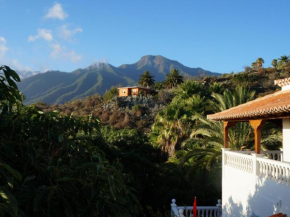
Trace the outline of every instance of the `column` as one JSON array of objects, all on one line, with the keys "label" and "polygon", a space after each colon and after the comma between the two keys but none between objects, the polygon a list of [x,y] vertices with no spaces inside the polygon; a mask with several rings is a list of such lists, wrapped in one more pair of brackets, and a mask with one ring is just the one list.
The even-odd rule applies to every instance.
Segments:
[{"label": "column", "polygon": [[254,130],[255,138],[255,152],[256,154],[260,154],[261,150],[261,130],[264,125],[266,121],[262,119],[257,119],[259,120],[251,120],[249,121],[251,125]]},{"label": "column", "polygon": [[236,122],[232,122],[224,121],[223,123],[224,127],[223,125],[224,135],[224,148],[228,148],[228,129],[236,124]]}]

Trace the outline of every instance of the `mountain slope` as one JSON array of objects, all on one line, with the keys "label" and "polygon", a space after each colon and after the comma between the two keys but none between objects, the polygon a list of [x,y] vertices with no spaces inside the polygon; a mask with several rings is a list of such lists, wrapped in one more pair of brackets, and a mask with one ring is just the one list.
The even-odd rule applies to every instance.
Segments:
[{"label": "mountain slope", "polygon": [[151,72],[150,73],[154,75],[156,81],[160,81],[164,80],[166,74],[167,74],[173,69],[178,69],[179,72],[184,76],[189,76],[212,75],[220,75],[219,73],[215,73],[205,70],[201,68],[193,68],[187,67],[183,65],[177,61],[168,59],[160,55],[155,56],[149,55],[145,56],[143,56],[139,61],[133,64],[125,64],[118,67],[120,70],[120,74],[128,76],[137,81],[142,73],[147,70]]},{"label": "mountain slope", "polygon": [[121,85],[122,86],[129,86],[137,84],[140,76],[144,71],[149,70],[156,81],[161,81],[165,79],[165,75],[170,72],[170,70],[175,68],[178,69],[181,74],[185,76],[219,75],[219,74],[204,70],[200,68],[189,68],[176,61],[170,60],[161,56],[154,56],[148,55],[143,57],[137,62],[133,64],[125,64],[118,67],[115,67],[109,64],[103,63],[95,65],[92,65],[84,69],[78,69],[70,73],[55,71],[51,71],[26,78],[18,85],[20,90],[23,92],[26,97],[25,104],[30,104],[38,102],[44,102],[48,104],[57,103],[63,103],[74,99],[81,98],[97,93],[103,94],[113,86]]}]

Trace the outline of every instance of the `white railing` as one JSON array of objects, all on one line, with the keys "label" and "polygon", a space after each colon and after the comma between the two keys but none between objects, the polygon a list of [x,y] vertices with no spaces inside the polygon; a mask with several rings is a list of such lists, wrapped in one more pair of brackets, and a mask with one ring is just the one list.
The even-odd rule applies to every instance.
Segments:
[{"label": "white railing", "polygon": [[[281,156],[283,156],[283,152],[281,151],[276,150],[272,151],[274,150],[263,151],[262,149],[261,154],[262,154],[269,159],[277,160],[278,161],[282,161],[283,157]],[[250,155],[255,153],[255,151],[233,151],[236,153],[240,153]]]},{"label": "white railing", "polygon": [[[221,200],[218,200],[218,204],[215,206],[197,206],[197,217],[218,217],[222,216],[222,209]],[[193,215],[193,206],[177,206],[176,204],[176,200],[174,199],[172,199],[171,210],[171,217],[192,217]]]},{"label": "white railing", "polygon": [[276,160],[278,161],[282,161],[283,157],[281,156],[283,156],[283,152],[281,151],[261,151],[262,154],[264,154],[264,156],[268,157],[268,159]]},{"label": "white railing", "polygon": [[288,186],[290,185],[290,165],[289,163],[279,162],[271,160],[261,158],[257,158],[258,166],[258,172],[260,176],[270,179],[275,180],[273,181],[278,182],[284,184]]},{"label": "white railing", "polygon": [[252,173],[253,169],[253,158],[251,155],[243,154],[235,152],[225,152],[225,165],[227,165],[246,172]]},{"label": "white railing", "polygon": [[223,153],[223,164],[234,168],[246,172],[251,173],[255,176],[266,178],[285,185],[290,186],[290,163],[281,162],[282,156],[282,151],[263,151],[262,154],[256,154],[250,151],[229,151],[225,150]]}]

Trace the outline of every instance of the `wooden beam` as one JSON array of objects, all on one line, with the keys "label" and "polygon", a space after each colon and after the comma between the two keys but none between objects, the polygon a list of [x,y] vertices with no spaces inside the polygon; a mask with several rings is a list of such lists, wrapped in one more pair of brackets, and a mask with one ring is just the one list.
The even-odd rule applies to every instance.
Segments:
[{"label": "wooden beam", "polygon": [[224,148],[228,148],[228,129],[236,124],[236,122],[232,122],[224,121],[223,123],[224,139]]},{"label": "wooden beam", "polygon": [[227,119],[217,119],[219,120],[209,119],[212,121],[219,121],[236,122],[247,122],[251,120],[259,120],[261,119],[266,120],[270,120],[285,119],[290,118],[289,114],[284,115],[280,114],[276,114],[276,117],[275,115],[271,116],[270,115],[261,117],[253,117],[243,118]]},{"label": "wooden beam", "polygon": [[264,125],[266,122],[266,120],[260,119],[256,120],[250,120],[250,123],[253,129],[254,129],[255,139],[255,152],[256,154],[260,154],[261,150],[261,130]]}]

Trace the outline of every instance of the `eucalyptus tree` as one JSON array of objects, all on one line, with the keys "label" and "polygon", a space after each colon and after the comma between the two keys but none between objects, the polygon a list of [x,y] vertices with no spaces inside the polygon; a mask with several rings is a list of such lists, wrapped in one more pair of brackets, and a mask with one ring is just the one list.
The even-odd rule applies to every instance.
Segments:
[{"label": "eucalyptus tree", "polygon": [[149,71],[145,71],[140,77],[139,81],[139,85],[143,86],[144,87],[150,87],[154,86],[155,79],[154,81],[153,77],[155,77],[151,75]]},{"label": "eucalyptus tree", "polygon": [[180,75],[177,69],[172,69],[170,73],[171,74],[167,74],[166,77],[164,84],[165,87],[170,89],[176,87],[180,84],[183,83],[183,76]]}]

